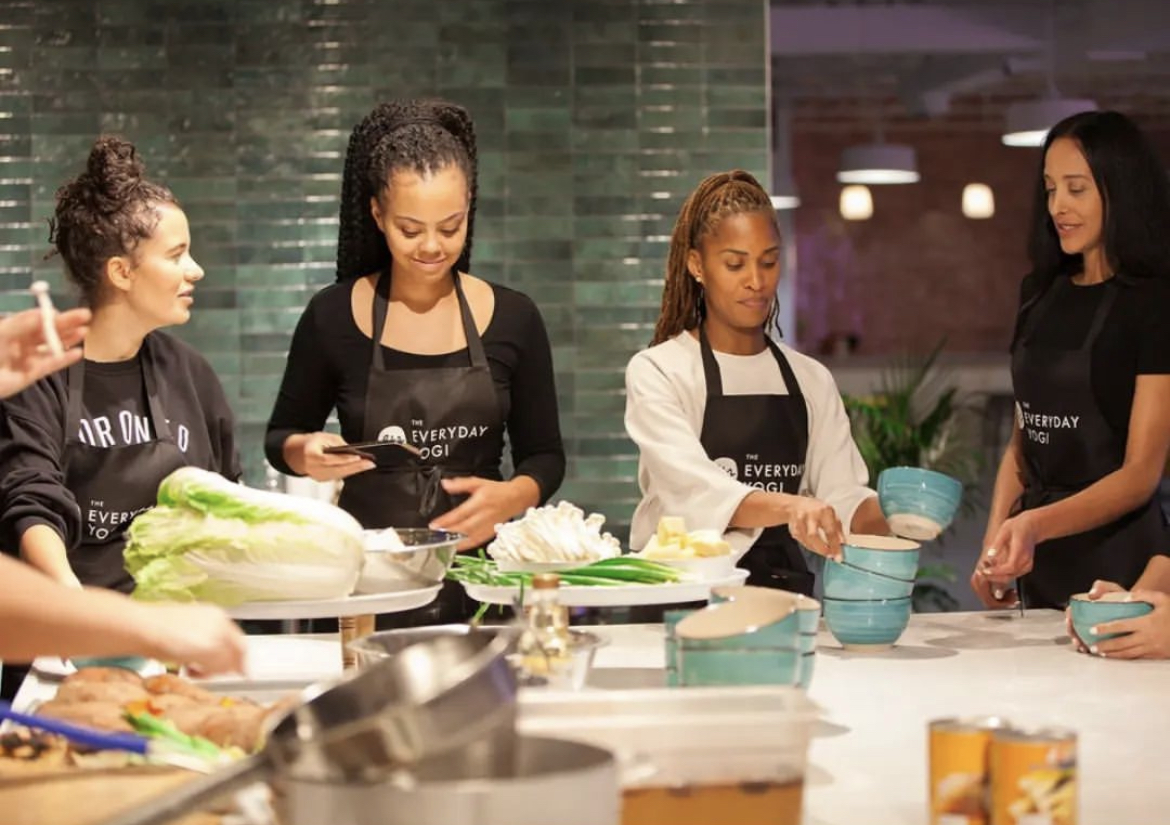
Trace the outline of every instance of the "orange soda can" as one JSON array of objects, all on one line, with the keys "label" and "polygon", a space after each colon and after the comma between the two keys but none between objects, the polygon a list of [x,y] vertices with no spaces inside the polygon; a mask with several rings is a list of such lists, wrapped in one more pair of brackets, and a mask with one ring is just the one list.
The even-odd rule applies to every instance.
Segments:
[{"label": "orange soda can", "polygon": [[1077,825],[1077,805],[1076,733],[1065,729],[1047,728],[1030,731],[1016,730],[997,731],[993,737],[990,750],[990,764],[992,784],[990,825]]},{"label": "orange soda can", "polygon": [[942,718],[930,722],[928,735],[930,820],[931,825],[986,825],[990,822],[989,807],[989,749],[993,733],[1008,727],[1008,723],[1000,717]]}]

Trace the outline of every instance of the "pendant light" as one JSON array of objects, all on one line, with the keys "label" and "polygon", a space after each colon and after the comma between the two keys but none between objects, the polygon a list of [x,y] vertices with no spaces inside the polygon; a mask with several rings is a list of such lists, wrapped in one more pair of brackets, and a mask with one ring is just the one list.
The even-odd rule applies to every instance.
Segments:
[{"label": "pendant light", "polygon": [[1000,140],[1005,145],[1015,147],[1037,147],[1043,145],[1051,128],[1067,117],[1083,112],[1097,110],[1097,103],[1090,99],[1061,97],[1057,91],[1054,74],[1054,57],[1056,49],[1055,14],[1054,0],[1050,0],[1047,18],[1047,43],[1046,66],[1047,94],[1042,98],[1008,104],[1005,115],[1005,128]]},{"label": "pendant light", "polygon": [[921,179],[917,169],[915,149],[909,146],[879,142],[872,144],[849,147],[842,154],[840,166],[836,176],[839,182],[849,184],[905,184],[917,182]]},{"label": "pendant light", "polygon": [[971,219],[988,219],[994,216],[995,209],[993,192],[988,185],[981,183],[969,183],[963,188],[961,206],[963,215]]},{"label": "pendant light", "polygon": [[1074,99],[1051,96],[1041,99],[1012,103],[1007,107],[1005,119],[1005,129],[1001,139],[1004,145],[1015,147],[1035,147],[1042,146],[1051,127],[1067,117],[1081,112],[1097,110],[1097,103],[1090,99]]},{"label": "pendant light", "polygon": [[839,199],[839,210],[842,217],[847,220],[866,220],[872,217],[874,209],[871,192],[867,186],[853,184],[842,188]]}]

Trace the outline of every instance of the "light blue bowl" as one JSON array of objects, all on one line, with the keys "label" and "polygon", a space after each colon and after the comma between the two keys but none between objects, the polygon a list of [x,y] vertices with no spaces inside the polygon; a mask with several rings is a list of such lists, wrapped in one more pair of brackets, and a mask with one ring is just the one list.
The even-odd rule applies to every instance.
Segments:
[{"label": "light blue bowl", "polygon": [[691,646],[685,640],[681,640],[678,649],[678,672],[679,684],[684,687],[711,686],[774,685],[796,685],[800,679],[804,654],[795,647],[772,647],[762,646],[735,648],[725,646],[718,649]]},{"label": "light blue bowl", "polygon": [[1093,645],[1099,642],[1128,634],[1111,633],[1098,635],[1091,632],[1092,628],[1104,623],[1123,619],[1136,618],[1150,613],[1153,609],[1153,605],[1143,601],[1129,601],[1130,593],[1108,593],[1097,600],[1090,600],[1087,593],[1074,594],[1069,601],[1073,626],[1077,634],[1086,645]]},{"label": "light blue bowl", "polygon": [[746,685],[791,685],[797,683],[801,660],[799,612],[796,608],[798,596],[781,591],[771,592],[710,605],[683,618],[675,626],[677,671],[679,684],[683,686]]},{"label": "light blue bowl", "polygon": [[798,669],[797,685],[806,690],[811,682],[815,663],[817,633],[822,609],[821,603],[814,599],[802,595],[798,599],[797,610],[799,634],[799,645],[801,653]]},{"label": "light blue bowl", "polygon": [[952,523],[962,498],[962,484],[957,479],[935,471],[909,467],[893,467],[879,474],[877,485],[880,506],[895,535],[917,540],[933,540]]},{"label": "light blue bowl", "polygon": [[842,547],[843,562],[846,566],[876,573],[893,578],[912,582],[916,577],[919,562],[920,546],[918,542],[898,537],[855,534],[850,534]]},{"label": "light blue bowl", "polygon": [[69,660],[78,669],[84,668],[101,667],[119,668],[137,672],[141,672],[148,665],[148,660],[140,656],[116,656],[112,657],[73,657]]},{"label": "light blue bowl", "polygon": [[896,599],[910,596],[913,588],[913,579],[905,580],[863,570],[859,568],[843,565],[828,559],[824,567],[824,595],[829,598],[849,600]]},{"label": "light blue bowl", "polygon": [[823,601],[825,620],[830,631],[846,650],[868,650],[887,649],[895,643],[907,627],[911,612],[911,598],[864,601],[842,601],[826,597]]},{"label": "light blue bowl", "polygon": [[666,683],[668,687],[678,686],[677,641],[674,630],[677,622],[696,611],[693,609],[676,609],[664,611],[663,617],[665,644],[666,668]]}]

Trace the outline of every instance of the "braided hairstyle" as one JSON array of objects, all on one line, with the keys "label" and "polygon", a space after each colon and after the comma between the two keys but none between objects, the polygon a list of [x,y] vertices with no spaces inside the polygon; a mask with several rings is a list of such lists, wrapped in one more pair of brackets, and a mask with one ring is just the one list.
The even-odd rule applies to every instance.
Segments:
[{"label": "braided hairstyle", "polygon": [[[738,169],[711,175],[704,179],[686,199],[673,229],[667,263],[662,304],[651,345],[659,344],[684,331],[696,328],[707,314],[703,288],[690,273],[687,266],[687,258],[690,250],[699,248],[702,241],[716,230],[723,220],[734,215],[757,212],[767,214],[775,222],[775,212],[768,193],[750,173]],[[774,300],[765,325],[765,331],[775,327],[778,308]]]},{"label": "braided hairstyle", "polygon": [[370,199],[381,195],[388,186],[395,172],[406,171],[428,176],[454,163],[464,174],[469,185],[469,205],[465,245],[455,265],[455,272],[469,271],[477,188],[477,157],[474,127],[468,112],[458,105],[439,99],[410,99],[380,104],[355,127],[349,139],[342,182],[337,258],[337,281],[344,281],[389,269],[392,260],[385,238],[371,216]]},{"label": "braided hairstyle", "polygon": [[83,302],[90,307],[99,304],[105,280],[105,264],[113,257],[132,254],[139,242],[151,236],[161,217],[154,207],[159,204],[179,204],[170,189],[145,179],[145,168],[132,143],[114,136],[102,136],[96,141],[89,154],[85,171],[59,188],[56,193],[55,215],[49,222],[50,232],[49,240],[63,259],[68,276],[80,290]]}]

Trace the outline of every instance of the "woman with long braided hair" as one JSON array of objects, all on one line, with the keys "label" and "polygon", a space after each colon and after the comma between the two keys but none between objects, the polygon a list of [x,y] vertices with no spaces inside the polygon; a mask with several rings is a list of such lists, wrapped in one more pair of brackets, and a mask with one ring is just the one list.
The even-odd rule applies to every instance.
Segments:
[{"label": "woman with long braided hair", "polygon": [[781,237],[769,195],[749,173],[736,170],[709,176],[687,197],[672,233],[661,312],[650,347],[634,356],[627,367],[626,428],[640,449],[639,481],[644,495],[633,517],[631,546],[641,549],[650,541],[661,516],[685,516],[688,528],[716,531],[730,543],[753,584],[811,593],[814,581],[798,545],[825,556],[838,557],[845,532],[889,533],[874,492],[866,487],[867,471],[853,440],[840,396],[827,368],[770,337],[776,330],[776,288],[780,275]]},{"label": "woman with long braided hair", "polygon": [[[313,296],[294,333],[283,381],[268,427],[265,453],[277,470],[320,480],[345,479],[339,503],[367,528],[429,526],[465,534],[460,550],[477,548],[494,538],[495,526],[547,500],[559,488],[565,470],[549,339],[538,309],[526,295],[468,274],[476,203],[476,142],[471,118],[463,108],[443,100],[406,100],[380,104],[356,126],[349,140],[341,195],[337,282]],[[467,616],[461,588],[449,586],[434,608],[398,620],[410,623],[459,620]],[[500,470],[506,433],[515,473],[507,481]],[[337,411],[341,435],[322,431],[332,410]]]}]

